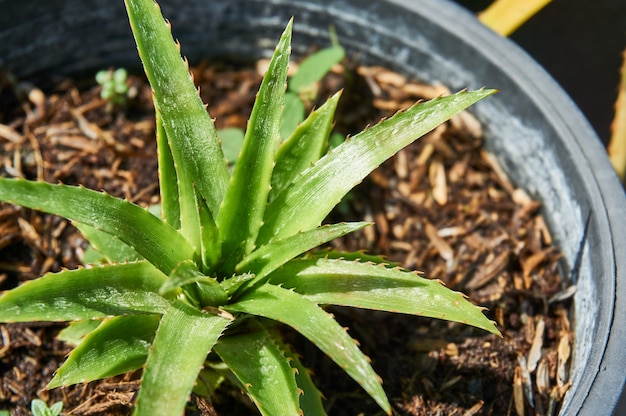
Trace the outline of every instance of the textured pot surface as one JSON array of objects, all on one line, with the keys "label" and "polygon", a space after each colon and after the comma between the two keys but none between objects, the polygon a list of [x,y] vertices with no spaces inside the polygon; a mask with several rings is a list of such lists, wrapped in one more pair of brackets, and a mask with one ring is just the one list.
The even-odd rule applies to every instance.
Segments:
[{"label": "textured pot surface", "polygon": [[[175,37],[181,41],[184,53],[192,61],[211,56],[250,60],[269,53],[290,16],[296,17],[294,45],[296,54],[304,54],[311,45],[327,45],[330,24],[335,27],[341,43],[352,56],[364,63],[382,65],[425,81],[444,83],[452,89],[492,87],[502,91],[471,109],[486,126],[487,145],[498,157],[513,180],[542,202],[545,216],[564,254],[564,272],[570,274],[578,287],[574,304],[576,338],[571,376],[572,385],[560,414],[607,415],[612,413],[623,387],[626,371],[626,325],[616,319],[626,316],[626,198],[606,156],[604,148],[579,111],[548,75],[511,42],[492,33],[477,22],[473,15],[444,0],[383,1],[355,0],[222,0],[181,2],[161,0],[163,12],[172,22]],[[139,63],[122,2],[103,2],[96,0],[45,0],[16,3],[8,0],[0,0],[0,66],[22,79],[45,83],[58,74],[73,74],[105,68],[114,65],[139,68]],[[590,221],[579,267],[574,267],[583,237],[587,215]]]}]

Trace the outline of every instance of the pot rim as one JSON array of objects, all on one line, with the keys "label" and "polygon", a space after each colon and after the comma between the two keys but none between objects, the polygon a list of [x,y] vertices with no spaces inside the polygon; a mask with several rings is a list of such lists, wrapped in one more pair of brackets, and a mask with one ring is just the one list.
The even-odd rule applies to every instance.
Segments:
[{"label": "pot rim", "polygon": [[548,73],[514,42],[497,34],[478,22],[475,16],[459,6],[446,0],[448,7],[441,7],[440,3],[429,1],[418,1],[386,0],[416,13],[427,15],[440,26],[445,27],[459,37],[484,43],[483,53],[484,57],[508,72],[510,77],[531,97],[544,114],[551,115],[553,124],[563,137],[571,137],[575,162],[586,171],[585,175],[591,186],[597,188],[604,208],[603,212],[594,211],[592,215],[605,216],[609,232],[605,237],[613,249],[613,253],[608,253],[612,258],[615,279],[612,283],[610,292],[612,302],[607,302],[611,310],[606,326],[609,333],[605,341],[594,346],[603,350],[595,352],[601,357],[596,367],[584,369],[593,373],[582,382],[589,385],[581,385],[586,391],[575,393],[561,410],[561,414],[582,414],[586,415],[609,414],[613,412],[622,393],[626,376],[626,326],[618,318],[626,316],[626,232],[619,231],[625,229],[626,209],[626,199],[623,188],[608,158],[605,147],[582,113],[572,100]]}]

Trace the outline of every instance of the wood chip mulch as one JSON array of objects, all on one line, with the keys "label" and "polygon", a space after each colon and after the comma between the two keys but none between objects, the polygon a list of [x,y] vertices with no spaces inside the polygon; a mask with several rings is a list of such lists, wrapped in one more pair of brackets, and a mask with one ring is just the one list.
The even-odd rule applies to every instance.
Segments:
[{"label": "wood chip mulch", "polygon": [[[500,338],[457,324],[378,312],[333,308],[333,313],[360,343],[382,379],[396,415],[555,415],[569,386],[568,375],[573,338],[568,315],[574,288],[559,274],[559,252],[540,213],[540,203],[510,181],[493,156],[483,150],[481,124],[466,111],[396,155],[353,191],[332,219],[373,220],[377,225],[333,243],[336,248],[379,253],[407,268],[423,270],[425,274],[467,294],[473,302],[486,307],[504,335]],[[151,91],[138,77],[130,77],[132,97],[125,108],[117,108],[99,97],[99,88],[91,83],[80,85],[65,81],[46,93],[31,85],[13,82],[6,74],[0,77],[0,175],[84,185],[145,205],[159,202]],[[71,348],[55,338],[62,324],[0,324],[0,410],[10,409],[12,415],[30,415],[30,401],[37,396],[51,403],[63,399],[65,411],[75,415],[128,415],[138,386],[139,372],[90,383],[46,392],[43,388]],[[87,243],[67,220],[6,204],[0,204],[0,290],[6,290],[51,271],[79,267]],[[320,98],[344,87],[335,130],[352,135],[416,101],[448,93],[445,87],[419,84],[382,68],[363,67],[333,71],[318,89]],[[244,127],[261,78],[255,69],[202,65],[191,69],[218,127],[233,126]],[[329,415],[383,414],[354,382],[316,349],[304,343],[297,348],[325,395]],[[214,404],[193,396],[188,414],[218,415],[254,414],[245,400],[233,399],[237,392],[225,387]]]}]

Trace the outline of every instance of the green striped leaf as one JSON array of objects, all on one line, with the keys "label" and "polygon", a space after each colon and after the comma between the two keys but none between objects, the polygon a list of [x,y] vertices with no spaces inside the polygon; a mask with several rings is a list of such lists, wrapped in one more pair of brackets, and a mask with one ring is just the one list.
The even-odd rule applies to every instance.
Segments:
[{"label": "green striped leaf", "polygon": [[181,301],[176,301],[162,317],[146,362],[134,415],[139,416],[169,416],[182,414],[188,397],[192,390],[207,355],[231,320],[223,316],[200,311]]},{"label": "green striped leaf", "polygon": [[301,391],[300,400],[300,407],[304,415],[323,416],[327,416],[322,401],[322,394],[312,381],[311,374],[311,370],[305,367],[300,360],[299,356],[291,351],[288,345],[284,345],[285,353],[286,357],[290,360],[292,367],[297,370],[296,373],[296,383]]},{"label": "green striped leaf", "polygon": [[160,319],[160,315],[131,315],[112,318],[105,321],[97,328],[87,335],[80,345],[73,350],[47,386],[48,389],[91,381],[121,374],[141,368],[145,362]]},{"label": "green striped leaf", "polygon": [[253,252],[237,265],[236,270],[239,273],[247,272],[256,274],[255,279],[246,284],[246,287],[250,287],[261,282],[270,273],[290,260],[302,254],[327,242],[365,227],[372,224],[365,222],[355,222],[353,223],[342,223],[322,226],[308,232],[300,233],[282,240],[274,241],[265,246],[261,247]]},{"label": "green striped leaf", "polygon": [[199,248],[198,220],[195,208],[193,185],[197,186],[212,213],[216,215],[223,200],[229,180],[227,165],[212,121],[206,110],[190,77],[188,66],[181,58],[179,49],[173,40],[169,25],[164,20],[157,4],[152,0],[125,0],[126,7],[133,34],[149,81],[154,93],[156,107],[161,116],[175,165],[178,179],[181,215],[181,225],[183,233]]},{"label": "green striped leaf", "polygon": [[204,199],[200,196],[198,192],[194,192],[197,212],[200,220],[200,236],[201,258],[202,263],[205,272],[209,273],[214,271],[221,259],[222,250],[221,243],[219,236],[219,232],[213,216]]},{"label": "green striped leaf", "polygon": [[143,260],[143,257],[137,253],[134,249],[127,244],[123,242],[117,237],[80,222],[74,222],[74,224],[95,250],[105,258],[107,262],[112,263],[132,262],[134,261]]},{"label": "green striped leaf", "polygon": [[215,278],[209,277],[200,272],[194,262],[189,260],[181,262],[161,287],[159,293],[163,295],[170,295],[176,293],[177,289],[182,288],[186,289],[188,294],[202,306],[218,306],[226,302],[228,296],[226,292]]},{"label": "green striped leaf", "polygon": [[414,273],[373,264],[327,259],[307,259],[305,260],[294,260],[286,264],[270,276],[271,283],[281,285],[287,288],[292,288],[306,298],[318,304],[330,304],[380,310],[448,320],[474,326],[499,335],[496,325],[484,316],[483,309],[472,304],[461,293],[450,290],[437,280],[426,279]]},{"label": "green striped leaf", "polygon": [[337,93],[318,109],[311,113],[304,122],[297,127],[285,142],[279,146],[276,156],[276,164],[273,170],[271,184],[270,201],[289,185],[307,168],[319,160],[327,146],[336,108],[341,94]]},{"label": "green striped leaf", "polygon": [[82,320],[129,314],[148,313],[163,313],[169,306],[169,302],[157,293],[167,277],[148,263],[142,262],[115,265],[99,266],[48,274],[41,278],[30,281],[0,296],[0,322],[62,321]]},{"label": "green striped leaf", "polygon": [[281,239],[301,231],[306,231],[317,227],[328,214],[352,188],[361,182],[366,176],[383,162],[407,145],[476,102],[494,93],[494,89],[468,92],[461,92],[450,96],[438,98],[412,107],[391,117],[345,141],[322,158],[315,165],[308,169],[289,187],[278,195],[269,205],[266,211],[265,221],[256,244],[264,244],[274,239]]},{"label": "green striped leaf", "polygon": [[300,416],[300,411],[298,389],[296,382],[295,369],[290,366],[289,360],[285,357],[282,342],[279,335],[271,332],[260,325],[247,325],[252,332],[224,337],[219,340],[215,347],[216,352],[238,379],[250,397],[257,406],[262,415],[270,416],[277,415],[286,415]]},{"label": "green striped leaf", "polygon": [[261,85],[251,114],[240,155],[234,167],[233,175],[224,202],[216,220],[223,242],[223,251],[229,253],[236,252],[236,256],[231,256],[232,264],[225,265],[225,272],[229,274],[243,257],[254,249],[258,231],[261,227],[269,192],[275,153],[280,141],[279,132],[289,58],[293,20],[290,21],[282,35]]},{"label": "green striped leaf", "polygon": [[391,412],[390,405],[381,385],[381,379],[374,371],[369,363],[369,359],[359,350],[356,343],[330,314],[325,311],[313,302],[292,291],[272,285],[266,284],[245,295],[237,302],[224,308],[231,312],[240,312],[265,317],[286,324],[299,332],[313,343],[332,359],[366,391],[387,413]]},{"label": "green striped leaf", "polygon": [[12,179],[0,178],[0,200],[62,216],[76,222],[82,223],[118,238],[167,275],[180,261],[194,257],[194,251],[185,238],[150,212],[130,202],[99,192],[80,187]]},{"label": "green striped leaf", "polygon": [[65,328],[58,333],[57,339],[71,345],[76,346],[80,344],[83,341],[84,337],[97,328],[102,323],[102,319],[88,319],[90,320],[72,321]]},{"label": "green striped leaf", "polygon": [[162,216],[166,223],[176,229],[180,229],[181,223],[181,216],[179,199],[178,180],[174,161],[168,141],[167,136],[160,112],[156,109],[156,137],[158,157],[158,169],[162,211]]}]

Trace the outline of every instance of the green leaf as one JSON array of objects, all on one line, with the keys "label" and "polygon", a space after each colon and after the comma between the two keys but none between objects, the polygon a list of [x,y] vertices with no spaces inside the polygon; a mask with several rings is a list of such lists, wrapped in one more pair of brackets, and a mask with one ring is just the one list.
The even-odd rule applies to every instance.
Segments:
[{"label": "green leaf", "polygon": [[[204,369],[209,369],[219,374],[224,377],[224,380],[228,380],[232,385],[239,387],[242,392],[244,391],[244,387],[242,386],[237,378],[224,362],[221,360],[217,354],[213,355],[213,353],[208,360],[204,362]],[[202,378],[204,371],[201,371],[200,376]]]},{"label": "green leaf", "polygon": [[242,285],[251,280],[255,277],[255,274],[245,273],[244,274],[234,275],[231,277],[220,282],[220,284],[225,291],[226,291],[229,296],[232,296]]},{"label": "green leaf", "polygon": [[301,99],[294,92],[286,92],[284,100],[284,109],[282,115],[280,127],[280,136],[282,140],[286,140],[297,127],[300,122],[304,119],[305,111],[305,106]]},{"label": "green leaf", "polygon": [[57,273],[50,273],[41,278],[26,283],[3,294],[0,298],[0,322],[61,321],[92,319],[118,315],[144,313],[162,313],[168,308],[169,302],[158,294],[159,288],[167,278],[162,273],[146,262],[101,266],[86,269],[68,270]]},{"label": "green leaf", "polygon": [[198,377],[197,382],[192,391],[196,394],[201,396],[210,398],[214,397],[216,391],[226,379],[224,372],[228,370],[218,371],[210,367],[207,368],[205,363],[205,368],[202,369]]},{"label": "green leaf", "polygon": [[450,290],[437,280],[426,279],[414,273],[398,269],[393,269],[379,265],[328,259],[308,259],[289,262],[272,274],[270,281],[274,284],[279,284],[287,288],[292,288],[306,298],[318,304],[330,304],[380,310],[448,320],[474,326],[499,335],[496,325],[484,316],[483,309],[472,304],[460,293]]},{"label": "green leaf", "polygon": [[51,416],[56,416],[60,415],[63,408],[63,402],[57,402],[50,406],[50,408]]},{"label": "green leaf", "polygon": [[[269,191],[275,153],[280,140],[279,130],[289,58],[293,20],[291,20],[282,35],[261,85],[250,118],[240,156],[234,168],[233,175],[224,202],[216,221],[224,243],[223,252],[238,252],[243,248],[243,252],[234,257],[232,264],[225,267],[226,272],[230,272],[236,263],[253,250],[255,241],[262,222]],[[239,246],[241,242],[245,242],[243,247]]]},{"label": "green leaf", "polygon": [[254,251],[237,265],[236,270],[239,273],[248,272],[256,274],[256,278],[246,285],[248,287],[252,286],[260,282],[270,273],[290,260],[305,252],[334,239],[363,228],[372,224],[365,222],[356,222],[354,223],[344,223],[322,226],[310,231],[300,233],[282,240],[274,241]]},{"label": "green leaf", "polygon": [[160,288],[159,293],[164,296],[171,295],[179,288],[187,286],[191,286],[194,294],[197,294],[199,302],[204,306],[218,306],[226,302],[228,297],[225,291],[220,285],[215,278],[208,277],[200,272],[195,264],[190,260],[181,262],[178,266]]},{"label": "green leaf", "polygon": [[344,49],[340,46],[334,46],[322,49],[315,53],[309,56],[301,62],[297,71],[289,82],[289,89],[297,93],[301,92],[302,89],[310,86],[320,81],[330,70],[333,66],[341,61],[345,55]]},{"label": "green leaf", "polygon": [[146,210],[136,205],[109,195],[80,187],[28,181],[20,179],[12,179],[0,178],[0,200],[62,216],[76,222],[82,223],[117,237],[166,274],[169,274],[179,261],[194,257],[194,251],[185,238],[174,229]]},{"label": "green leaf", "polygon": [[306,258],[311,259],[337,259],[349,261],[354,261],[364,263],[373,263],[391,268],[399,267],[401,265],[396,262],[392,262],[381,256],[369,254],[362,251],[347,252],[334,250],[335,249],[330,248],[312,251],[306,254]]},{"label": "green leaf", "polygon": [[[90,244],[85,253],[82,260],[84,264],[91,264],[96,265],[106,263],[119,263],[143,260],[144,258],[131,247],[114,236],[82,223],[74,222],[73,225],[77,227]],[[149,206],[147,210],[158,218],[161,216],[161,204],[155,204]]]},{"label": "green leaf", "polygon": [[181,213],[181,230],[198,248],[197,220],[192,184],[196,185],[212,213],[216,215],[223,200],[229,180],[229,172],[216,134],[214,125],[203,104],[191,79],[187,63],[181,59],[178,45],[173,40],[169,25],[164,20],[157,4],[152,0],[125,0],[127,10],[132,30],[148,79],[153,90],[157,109],[161,115],[178,176]]},{"label": "green leaf", "polygon": [[446,97],[438,98],[412,107],[360,133],[338,146],[307,170],[289,187],[275,198],[266,209],[265,221],[256,244],[264,244],[273,239],[278,239],[317,227],[344,195],[360,182],[372,171],[388,158],[407,145],[472,104],[494,93],[494,90],[481,90],[472,92],[462,92]]},{"label": "green leaf", "polygon": [[200,237],[201,259],[204,270],[208,273],[213,272],[221,259],[222,248],[219,236],[219,231],[215,222],[213,216],[208,207],[205,200],[200,196],[198,192],[194,192],[195,196],[196,209],[197,209],[200,222]]},{"label": "green leaf", "polygon": [[[134,249],[116,237],[112,235],[80,222],[75,222],[74,224],[89,242],[93,248],[105,258],[107,262],[112,263],[130,262],[143,260],[143,257],[137,253]],[[91,264],[98,264],[101,262],[92,262]]]},{"label": "green leaf", "polygon": [[223,316],[202,312],[181,301],[176,301],[162,317],[145,366],[134,415],[139,416],[169,416],[182,414],[190,394],[207,355],[232,319]]},{"label": "green leaf", "polygon": [[297,354],[293,353],[289,348],[289,346],[285,344],[283,347],[285,351],[285,355],[290,361],[293,368],[296,369],[296,383],[302,392],[300,396],[300,405],[303,415],[326,416],[326,414],[322,400],[322,395],[313,382],[311,378],[311,371],[302,364]]},{"label": "green leaf", "polygon": [[[55,402],[52,406],[48,407],[46,403],[42,400],[38,399],[33,399],[31,402],[31,411],[33,416],[56,416],[60,415],[63,408],[63,402]],[[4,415],[4,411],[0,411],[0,415]],[[9,416],[9,412],[6,410],[6,415]]]},{"label": "green leaf", "polygon": [[81,261],[83,265],[97,265],[107,263],[108,259],[96,250],[92,245],[88,245],[84,251]]},{"label": "green leaf", "polygon": [[47,405],[43,400],[37,399],[33,399],[31,402],[31,411],[34,416],[47,416],[51,413]]},{"label": "green leaf", "polygon": [[221,141],[224,155],[229,164],[234,164],[237,160],[243,144],[244,136],[244,132],[241,128],[226,128],[218,130],[217,133],[218,136]]},{"label": "green leaf", "polygon": [[102,322],[101,320],[92,319],[86,320],[70,322],[68,326],[59,332],[57,339],[64,342],[69,344],[75,346],[79,345],[83,340],[85,336],[97,328]]},{"label": "green leaf", "polygon": [[236,376],[250,397],[257,406],[262,415],[291,415],[296,416],[300,415],[299,392],[294,371],[284,353],[280,336],[266,329],[261,325],[253,325],[250,332],[242,334],[222,337],[215,346],[215,351]]},{"label": "green leaf", "polygon": [[158,172],[161,197],[162,213],[165,222],[176,229],[180,229],[181,225],[181,217],[178,184],[178,180],[174,160],[169,145],[166,132],[162,122],[162,117],[157,108],[156,112],[156,137],[158,157]]},{"label": "green leaf", "polygon": [[[58,402],[52,406],[46,410],[45,415],[48,416],[58,416],[60,413],[60,411],[57,412],[58,408],[58,406],[54,407],[60,403]],[[61,410],[62,408],[62,401],[61,403]]]},{"label": "green leaf", "polygon": [[273,170],[271,183],[272,189],[269,197],[270,201],[290,184],[307,168],[319,160],[327,146],[336,108],[341,94],[337,93],[318,109],[310,114],[308,118],[299,126],[287,140],[279,146],[276,156],[276,164]]},{"label": "green leaf", "polygon": [[295,292],[272,285],[266,284],[245,295],[237,302],[224,308],[230,312],[240,312],[264,317],[278,321],[292,327],[312,342],[332,359],[349,375],[367,391],[370,395],[387,413],[391,412],[390,405],[380,383],[380,378],[374,371],[369,363],[369,359],[360,351],[355,342],[331,315],[314,303],[304,298]]},{"label": "green leaf", "polygon": [[338,146],[345,141],[346,138],[341,134],[336,132],[333,132],[330,137],[329,142],[329,146],[332,150]]},{"label": "green leaf", "polygon": [[141,368],[145,362],[161,316],[157,315],[130,315],[117,317],[106,320],[86,337],[79,346],[75,348],[47,386],[48,389],[91,381],[121,374]]}]

